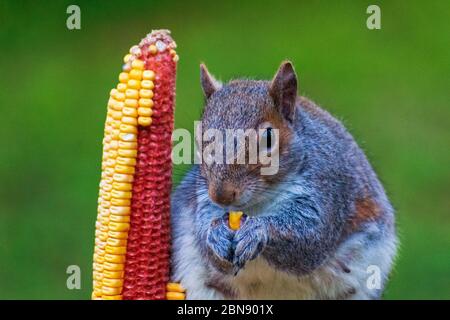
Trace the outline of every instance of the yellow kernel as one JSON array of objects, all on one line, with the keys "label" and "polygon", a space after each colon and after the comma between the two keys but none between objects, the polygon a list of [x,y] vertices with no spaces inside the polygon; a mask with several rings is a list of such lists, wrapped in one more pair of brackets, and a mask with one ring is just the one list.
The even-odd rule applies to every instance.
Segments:
[{"label": "yellow kernel", "polygon": [[140,89],[141,85],[141,82],[139,81],[140,80],[130,79],[127,84],[128,87],[132,89]]},{"label": "yellow kernel", "polygon": [[[122,141],[131,142],[136,142],[137,140],[137,135],[132,133],[122,133],[124,134],[120,134],[120,138]],[[131,118],[135,120],[137,119],[135,118]]]},{"label": "yellow kernel", "polygon": [[124,272],[122,271],[116,271],[104,270],[103,276],[106,278],[113,279],[119,279],[123,278],[124,274]]},{"label": "yellow kernel", "polygon": [[149,48],[148,47],[150,53],[152,54],[156,54],[158,51],[156,46],[154,45],[150,45]]},{"label": "yellow kernel", "polygon": [[[108,208],[104,208],[100,207],[98,210],[98,216],[101,217],[109,217],[109,212]],[[107,230],[101,228],[101,226],[96,224],[96,228],[97,226],[98,230],[107,232],[109,230],[105,229]]]},{"label": "yellow kernel", "polygon": [[136,158],[137,156],[137,150],[121,149],[118,151],[118,155],[122,157]]},{"label": "yellow kernel", "polygon": [[125,149],[137,149],[137,142],[129,142],[119,141],[119,147]]},{"label": "yellow kernel", "polygon": [[172,292],[185,292],[185,290],[181,285],[180,283],[175,283],[171,282],[166,285],[166,290]]},{"label": "yellow kernel", "polygon": [[108,113],[110,113],[111,117],[116,120],[121,120],[122,114],[120,111],[109,110]]},{"label": "yellow kernel", "polygon": [[95,246],[95,247],[94,251],[97,255],[102,256],[105,254],[105,250],[99,247],[100,246]]},{"label": "yellow kernel", "polygon": [[103,298],[105,298],[105,294],[107,296],[113,296],[120,295],[122,288],[120,287],[113,288],[104,286],[102,288]]},{"label": "yellow kernel", "polygon": [[110,184],[106,184],[102,186],[102,189],[106,191],[111,191],[112,189],[112,185]]},{"label": "yellow kernel", "polygon": [[[119,165],[118,164],[115,168],[115,171],[119,173],[132,174],[134,174],[135,170],[134,167]],[[112,185],[110,185],[110,186],[112,190]],[[114,194],[111,195],[114,197]]]},{"label": "yellow kernel", "polygon": [[109,227],[111,231],[124,232],[128,231],[130,227],[130,224],[128,223],[122,223],[110,222]]},{"label": "yellow kernel", "polygon": [[170,49],[169,53],[173,56],[177,55],[176,54],[176,51],[174,49]]},{"label": "yellow kernel", "polygon": [[127,85],[124,83],[119,83],[117,86],[117,90],[120,92],[125,92],[126,88],[127,90]]},{"label": "yellow kernel", "polygon": [[113,180],[117,182],[133,182],[133,177],[132,175],[116,173],[113,176]]},{"label": "yellow kernel", "polygon": [[119,81],[122,83],[127,83],[129,79],[129,77],[128,73],[124,72],[120,73],[119,77]]},{"label": "yellow kernel", "polygon": [[137,69],[133,69],[129,72],[129,76],[131,79],[140,80],[142,79],[142,71]]},{"label": "yellow kernel", "polygon": [[102,199],[106,200],[110,200],[111,199],[111,195],[110,192],[106,192],[102,190],[100,190],[100,191],[102,198]]},{"label": "yellow kernel", "polygon": [[139,116],[147,117],[151,117],[153,113],[152,109],[150,108],[141,107],[139,108],[138,108],[137,112]]},{"label": "yellow kernel", "polygon": [[176,292],[166,292],[166,299],[169,300],[183,300],[185,299],[185,295],[184,293]]},{"label": "yellow kernel", "polygon": [[152,90],[146,89],[141,89],[139,92],[140,97],[143,98],[149,99],[153,98],[154,94]]},{"label": "yellow kernel", "polygon": [[[110,108],[114,109],[115,102],[117,101],[114,96],[111,96],[108,100],[107,105],[109,110],[110,109],[112,109]],[[108,121],[108,118],[107,119]]]},{"label": "yellow kernel", "polygon": [[106,241],[108,237],[107,233],[105,232],[100,232],[98,238],[100,239],[98,240],[105,241]]},{"label": "yellow kernel", "polygon": [[155,78],[155,72],[152,70],[145,70],[144,72],[143,70],[142,78],[146,80],[154,80]]},{"label": "yellow kernel", "polygon": [[138,120],[139,125],[144,126],[149,126],[152,122],[152,118],[148,117],[139,117]]},{"label": "yellow kernel", "polygon": [[173,57],[173,61],[176,62],[180,61],[179,60],[179,56],[177,55],[176,55]]},{"label": "yellow kernel", "polygon": [[131,59],[132,55],[130,54],[126,54],[128,55],[125,55],[123,60],[124,62],[125,63],[126,63]]},{"label": "yellow kernel", "polygon": [[125,94],[122,92],[117,92],[115,95],[115,99],[118,101],[124,101],[125,99]]},{"label": "yellow kernel", "polygon": [[91,295],[91,300],[102,300],[102,296],[101,295],[97,295],[97,293],[95,291],[94,289],[94,291]]},{"label": "yellow kernel", "polygon": [[115,167],[116,161],[113,159],[107,159],[106,163],[105,163],[107,167],[111,167],[111,168]]},{"label": "yellow kernel", "polygon": [[112,185],[115,190],[122,191],[131,191],[132,189],[132,184],[130,183],[124,183],[114,182],[113,185]]},{"label": "yellow kernel", "polygon": [[124,191],[112,190],[111,193],[112,197],[118,199],[130,199],[132,197],[132,193],[128,191]]},{"label": "yellow kernel", "polygon": [[[103,249],[106,245],[105,241],[101,240],[98,238],[96,238],[95,241],[96,246],[97,246],[101,249]],[[96,237],[101,236],[103,236],[103,232],[102,232],[98,230],[96,230],[95,233]],[[107,232],[106,235],[107,236],[108,236]]]},{"label": "yellow kernel", "polygon": [[106,200],[101,199],[101,205],[102,207],[107,209],[110,208],[111,204],[109,201],[104,201]]},{"label": "yellow kernel", "polygon": [[145,65],[144,61],[143,61],[139,59],[135,59],[134,61],[133,59],[132,65],[131,63],[132,68],[142,70],[144,69]]},{"label": "yellow kernel", "polygon": [[123,280],[119,279],[114,279],[104,278],[102,283],[103,283],[104,286],[116,288],[124,286],[123,285]]},{"label": "yellow kernel", "polygon": [[105,258],[102,256],[100,256],[96,254],[94,254],[94,258],[93,259],[96,263],[103,264],[105,262]]},{"label": "yellow kernel", "polygon": [[123,116],[121,120],[122,120],[122,123],[130,125],[137,125],[137,121],[136,117]]},{"label": "yellow kernel", "polygon": [[112,254],[117,255],[122,254],[120,255],[126,254],[127,247],[123,246],[119,247],[120,246],[109,246],[107,245],[105,250],[108,254]]},{"label": "yellow kernel", "polygon": [[120,132],[119,127],[120,129],[120,121],[115,121],[114,125],[115,129],[113,131],[111,135],[112,138],[117,140],[119,138]]},{"label": "yellow kernel", "polygon": [[[109,238],[107,241],[107,246],[118,247],[126,247],[127,243],[127,240],[125,239],[121,239]],[[106,246],[105,249],[106,251]]]},{"label": "yellow kernel", "polygon": [[124,255],[106,254],[105,253],[105,258],[104,256],[105,261],[113,263],[124,263],[125,261],[125,257]]},{"label": "yellow kernel", "polygon": [[93,287],[96,288],[101,288],[102,286],[102,282],[97,280],[94,280],[93,283]]},{"label": "yellow kernel", "polygon": [[119,157],[116,159],[116,163],[118,164],[125,165],[135,166],[136,164],[136,159],[127,157]]},{"label": "yellow kernel", "polygon": [[[105,127],[105,134],[109,134],[108,135],[112,132],[112,128],[108,123]],[[108,119],[107,120],[108,122]]]},{"label": "yellow kernel", "polygon": [[106,183],[111,183],[112,184],[113,183],[113,179],[110,177],[106,177],[103,179],[105,182]]},{"label": "yellow kernel", "polygon": [[122,110],[123,115],[127,116],[136,117],[137,117],[137,113],[136,108],[130,107],[124,107]]},{"label": "yellow kernel", "polygon": [[117,151],[113,149],[112,149],[108,151],[108,154],[109,158],[115,159],[117,156]]},{"label": "yellow kernel", "polygon": [[113,222],[118,222],[129,223],[130,221],[130,216],[128,215],[110,215],[110,219],[109,220]]},{"label": "yellow kernel", "polygon": [[109,223],[110,220],[109,217],[101,217],[99,218],[98,218],[102,225],[103,226],[105,227],[105,231],[104,229],[103,232],[107,232],[108,231],[108,227],[107,227]]},{"label": "yellow kernel", "polygon": [[118,92],[117,89],[114,88],[110,90],[110,97],[115,97],[115,94]]},{"label": "yellow kernel", "polygon": [[154,104],[153,100],[152,99],[142,98],[140,99],[139,100],[139,106],[142,107],[152,108]]},{"label": "yellow kernel", "polygon": [[132,108],[137,108],[138,106],[138,100],[134,99],[126,99],[124,105],[125,103],[125,106]]},{"label": "yellow kernel", "polygon": [[241,218],[243,214],[243,212],[239,211],[230,211],[229,214],[229,225],[230,229],[234,230],[238,230],[240,228]]},{"label": "yellow kernel", "polygon": [[95,271],[99,272],[103,272],[104,267],[102,266],[104,265],[100,264],[94,263],[94,266],[93,267]]},{"label": "yellow kernel", "polygon": [[126,97],[129,99],[138,99],[139,97],[139,91],[135,89],[127,89],[125,92]]},{"label": "yellow kernel", "polygon": [[99,272],[95,271],[94,270],[93,275],[94,280],[101,281],[102,281],[103,277],[103,274]]},{"label": "yellow kernel", "polygon": [[101,231],[107,232],[108,230],[109,217],[108,215],[104,215],[98,218],[98,219],[102,225],[103,227],[104,228],[100,228],[100,232]]},{"label": "yellow kernel", "polygon": [[121,132],[126,133],[132,133],[137,134],[138,132],[138,130],[136,126],[135,125],[121,124],[120,127]]},{"label": "yellow kernel", "polygon": [[100,300],[102,300],[102,290],[97,288],[94,288],[93,293],[93,295],[91,296],[95,297],[93,296],[97,297],[93,299]]},{"label": "yellow kernel", "polygon": [[107,175],[108,177],[112,177],[112,176],[114,173],[114,169],[112,168],[106,168],[104,171],[106,176]]},{"label": "yellow kernel", "polygon": [[[126,232],[121,232],[111,231],[111,229],[108,233],[109,236],[116,239],[121,239],[126,240],[128,237],[128,233]],[[109,268],[108,270],[110,270]]]},{"label": "yellow kernel", "polygon": [[[131,211],[130,207],[124,206],[119,206],[113,205],[115,206],[111,206],[110,209],[111,214],[118,215],[129,215]],[[123,185],[126,183],[121,183],[119,184]],[[120,190],[119,188],[116,190]],[[126,190],[125,190],[123,191],[128,191]],[[129,185],[131,185],[130,183]]]},{"label": "yellow kernel", "polygon": [[150,89],[150,90],[154,88],[154,84],[153,81],[149,80],[142,80],[140,84],[141,87],[145,89]]},{"label": "yellow kernel", "polygon": [[131,204],[131,200],[129,199],[123,199],[111,198],[111,204],[114,206],[130,206]]}]

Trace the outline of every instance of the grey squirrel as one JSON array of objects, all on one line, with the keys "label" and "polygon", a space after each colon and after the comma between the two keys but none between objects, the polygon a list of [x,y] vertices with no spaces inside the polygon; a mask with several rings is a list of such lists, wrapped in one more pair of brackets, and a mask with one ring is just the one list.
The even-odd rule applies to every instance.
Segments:
[{"label": "grey squirrel", "polygon": [[[206,103],[201,121],[203,128],[215,128],[221,130],[228,128],[257,128],[264,122],[279,130],[279,170],[274,176],[263,176],[250,165],[194,165],[172,195],[172,280],[180,282],[187,292],[188,299],[380,299],[392,266],[397,246],[394,211],[381,184],[363,152],[341,123],[309,100],[297,94],[297,76],[291,63],[287,61],[282,63],[272,81],[236,80],[223,84],[213,78],[204,65],[201,65],[201,81]],[[238,231],[229,229],[225,212],[234,208],[241,210],[247,215]]]}]

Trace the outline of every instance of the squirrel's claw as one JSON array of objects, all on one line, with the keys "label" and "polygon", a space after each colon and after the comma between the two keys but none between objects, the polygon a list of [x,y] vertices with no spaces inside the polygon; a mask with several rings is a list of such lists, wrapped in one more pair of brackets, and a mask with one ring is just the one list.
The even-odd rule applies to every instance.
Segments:
[{"label": "squirrel's claw", "polygon": [[260,223],[256,218],[248,218],[242,226],[236,233],[234,238],[235,248],[233,260],[233,270],[236,275],[244,266],[246,262],[255,259],[263,250],[267,243],[267,230],[264,224]]},{"label": "squirrel's claw", "polygon": [[211,259],[212,265],[218,270],[223,273],[228,274],[232,272],[233,266],[232,262],[233,260],[233,242],[234,232],[228,228],[228,220],[226,216],[213,220],[209,229],[207,233],[206,242],[207,251]]}]

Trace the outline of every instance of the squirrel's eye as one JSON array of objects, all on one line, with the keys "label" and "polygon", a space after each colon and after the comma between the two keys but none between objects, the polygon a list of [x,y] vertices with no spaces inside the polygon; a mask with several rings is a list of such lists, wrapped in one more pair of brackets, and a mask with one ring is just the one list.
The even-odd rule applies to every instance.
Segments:
[{"label": "squirrel's eye", "polygon": [[262,141],[264,145],[264,146],[267,150],[271,150],[273,145],[274,135],[273,129],[271,127],[267,127],[264,131],[262,135]]}]

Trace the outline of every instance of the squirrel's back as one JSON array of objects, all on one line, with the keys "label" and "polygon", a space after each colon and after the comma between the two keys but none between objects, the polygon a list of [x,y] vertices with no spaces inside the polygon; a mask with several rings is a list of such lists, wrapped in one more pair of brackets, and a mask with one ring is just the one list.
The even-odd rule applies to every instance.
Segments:
[{"label": "squirrel's back", "polygon": [[336,184],[341,182],[341,187],[345,189],[345,193],[336,186],[329,191],[336,191],[346,195],[349,206],[345,225],[346,233],[351,233],[362,227],[367,222],[379,222],[380,226],[387,231],[394,233],[395,229],[394,211],[387,197],[384,189],[366,156],[342,123],[335,118],[328,112],[317,105],[306,97],[300,96],[298,100],[297,107],[299,111],[297,130],[300,130],[304,141],[302,142],[303,148],[308,149],[309,159],[305,164],[311,171],[315,171],[319,178],[323,175],[329,174],[334,175]]}]

